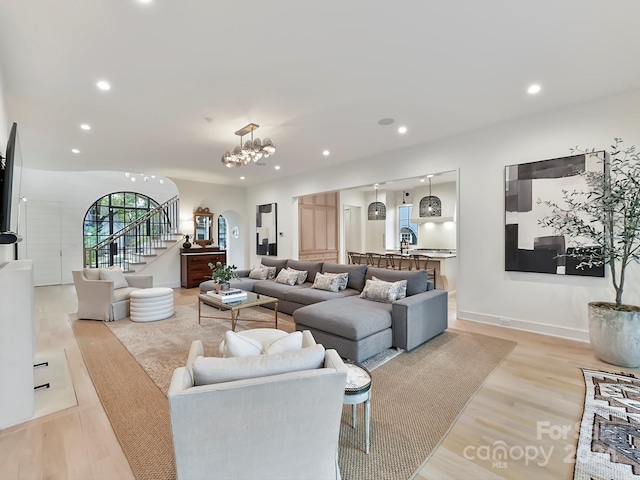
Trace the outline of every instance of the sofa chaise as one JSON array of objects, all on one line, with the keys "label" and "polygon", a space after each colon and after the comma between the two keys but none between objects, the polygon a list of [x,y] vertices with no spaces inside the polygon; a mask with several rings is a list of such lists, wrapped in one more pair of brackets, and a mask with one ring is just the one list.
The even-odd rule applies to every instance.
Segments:
[{"label": "sofa chaise", "polygon": [[[359,265],[350,265],[282,259],[262,258],[262,266],[275,268],[275,277],[284,267],[307,272],[307,280],[301,285],[282,284],[273,279],[259,279],[249,278],[250,270],[237,271],[239,278],[232,280],[230,286],[278,298],[278,310],[292,315],[296,326],[296,330],[309,330],[318,342],[329,348],[335,349],[343,357],[359,362],[392,347],[410,350],[424,343],[445,330],[448,325],[448,295],[446,291],[434,289],[433,282],[428,281],[427,271],[398,271]],[[407,281],[406,297],[389,303],[360,298],[367,281],[375,278],[387,282]],[[312,288],[317,273],[349,273],[346,288],[337,292]],[[215,288],[212,280],[200,284],[201,291],[205,292]]]}]

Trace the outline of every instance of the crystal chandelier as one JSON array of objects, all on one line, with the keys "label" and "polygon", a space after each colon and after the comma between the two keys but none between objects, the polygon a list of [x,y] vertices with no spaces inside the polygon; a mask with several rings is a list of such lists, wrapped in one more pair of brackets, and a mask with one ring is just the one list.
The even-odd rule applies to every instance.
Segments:
[{"label": "crystal chandelier", "polygon": [[[262,158],[267,158],[275,153],[275,144],[271,139],[267,138],[262,143],[259,138],[253,139],[253,131],[260,127],[259,125],[250,123],[234,133],[240,137],[240,145],[235,147],[231,152],[226,151],[220,160],[225,166],[230,168],[235,166],[248,165],[253,162],[257,162]],[[243,136],[251,133],[251,139],[246,141],[243,145]]]}]

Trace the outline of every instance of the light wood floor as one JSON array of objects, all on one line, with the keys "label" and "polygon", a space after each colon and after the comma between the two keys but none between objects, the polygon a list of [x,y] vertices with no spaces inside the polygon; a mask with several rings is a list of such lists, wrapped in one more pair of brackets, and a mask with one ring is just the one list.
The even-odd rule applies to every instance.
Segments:
[{"label": "light wood floor", "polygon": [[[575,426],[581,417],[584,397],[584,385],[580,366],[615,372],[624,370],[596,360],[587,344],[450,318],[450,327],[517,341],[518,345],[506,359],[493,373],[462,413],[446,437],[417,475],[417,479],[535,479],[546,478],[571,479],[573,470],[572,457],[576,443]],[[0,479],[68,478],[81,480],[102,479],[134,479],[133,475],[95,392],[71,329],[69,314],[76,311],[75,291],[72,285],[36,288],[36,347],[38,351],[65,348],[78,402],[78,406],[0,431]],[[176,305],[193,302],[198,289],[176,289]],[[500,460],[492,460],[492,455],[501,451],[499,447],[506,448],[507,455]],[[451,299],[450,311],[455,312],[455,299]],[[565,439],[560,432],[565,426],[568,431]],[[640,373],[640,369],[631,369],[630,372]]]}]

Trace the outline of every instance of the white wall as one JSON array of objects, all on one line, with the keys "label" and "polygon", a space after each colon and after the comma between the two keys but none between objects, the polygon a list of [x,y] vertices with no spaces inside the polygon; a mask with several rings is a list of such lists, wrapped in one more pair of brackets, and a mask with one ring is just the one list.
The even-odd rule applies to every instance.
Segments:
[{"label": "white wall", "polygon": [[347,264],[345,240],[343,232],[345,231],[344,224],[344,212],[346,207],[357,207],[352,210],[354,217],[358,211],[360,215],[358,226],[355,229],[355,233],[360,235],[360,242],[353,247],[353,250],[357,252],[365,252],[365,236],[364,236],[367,214],[367,205],[364,192],[356,190],[344,190],[339,192],[339,199],[340,211],[338,212],[340,220],[339,225],[339,243],[340,247],[339,256],[339,261]]},{"label": "white wall", "polygon": [[[291,209],[294,197],[325,191],[336,190],[392,179],[404,178],[459,169],[458,250],[459,261],[458,314],[461,318],[498,323],[507,321],[520,328],[587,340],[587,301],[613,300],[613,290],[608,279],[565,277],[545,274],[504,272],[504,166],[570,155],[569,148],[576,145],[605,149],[615,136],[624,138],[628,144],[640,144],[640,90],[625,94],[495,126],[403,150],[375,156],[343,165],[339,176],[335,175],[335,168],[322,169],[309,174],[286,178],[281,181],[254,187],[247,193],[247,206],[253,208],[258,203],[277,202],[279,210],[279,229],[285,231],[285,238],[279,238],[279,258],[297,256],[297,250],[292,250],[291,232],[297,232],[297,212]],[[633,265],[627,280],[626,303],[640,304],[640,267]],[[250,246],[251,252],[255,251],[254,241]]]},{"label": "white wall", "polygon": [[[229,237],[228,262],[242,266],[246,263],[245,253],[247,238],[243,214],[245,210],[245,189],[204,183],[166,179],[162,185],[158,180],[132,183],[122,172],[65,172],[24,169],[22,193],[27,199],[25,214],[21,216],[20,230],[25,238],[19,249],[21,258],[47,257],[46,249],[53,244],[60,244],[61,251],[49,252],[50,256],[61,256],[61,263],[41,261],[33,263],[36,285],[52,284],[44,279],[49,278],[50,269],[60,269],[62,283],[72,283],[71,270],[81,268],[83,263],[83,220],[90,205],[106,194],[117,191],[135,191],[149,196],[159,203],[163,203],[176,195],[180,195],[180,233],[193,235],[193,211],[200,207],[208,207],[214,214],[214,238],[217,245],[217,218],[221,213],[228,219],[230,231],[234,226],[239,226],[240,238]],[[154,275],[154,285],[176,287],[180,285],[179,249],[184,242],[180,239],[166,254],[144,266],[136,268],[136,273]],[[51,216],[52,212],[56,214],[58,221],[48,222],[36,220]],[[59,228],[50,228],[57,223]]]},{"label": "white wall", "polygon": [[[418,224],[418,248],[439,249],[446,249],[453,250],[457,248],[456,235],[456,225],[451,221],[436,223],[430,222]],[[441,200],[441,216],[455,219],[457,206],[457,194],[455,181],[446,183],[432,185],[431,194],[437,197]],[[413,217],[419,217],[419,203],[422,198],[430,194],[428,185],[411,190],[410,197],[414,206]]]},{"label": "white wall", "polygon": [[247,251],[249,239],[255,231],[255,213],[249,214],[246,209],[246,192],[243,188],[177,179],[173,179],[179,191],[180,199],[180,233],[193,235],[194,231],[193,218],[193,213],[198,207],[207,208],[214,214],[214,245],[218,245],[217,234],[217,217],[222,214],[228,220],[229,232],[237,225],[239,232],[239,237],[235,238],[229,233],[229,244],[227,250],[227,264],[234,264],[240,268],[244,268],[248,261]]},{"label": "white wall", "polygon": [[[178,194],[176,186],[167,178],[162,185],[158,181],[133,183],[121,172],[98,171],[80,172],[48,171],[25,168],[23,172],[22,193],[27,199],[24,215],[21,215],[19,228],[25,240],[19,245],[20,258],[34,258],[34,275],[36,285],[51,284],[43,279],[50,277],[50,269],[60,268],[61,283],[72,283],[71,270],[83,267],[83,223],[87,210],[93,203],[106,194],[119,191],[134,191],[145,194],[161,204]],[[141,273],[154,275],[154,286],[179,286],[179,265],[177,253],[170,257],[165,257],[156,265],[136,270]],[[49,254],[60,256],[61,262],[56,266],[42,259],[48,245],[60,245],[60,249]],[[50,222],[43,219],[52,215],[57,215],[58,222]],[[58,228],[53,228],[58,223]]]}]

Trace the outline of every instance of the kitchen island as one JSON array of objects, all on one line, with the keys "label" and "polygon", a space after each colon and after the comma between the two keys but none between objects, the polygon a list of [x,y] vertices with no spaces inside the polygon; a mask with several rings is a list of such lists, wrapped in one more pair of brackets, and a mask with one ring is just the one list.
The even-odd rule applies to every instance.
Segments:
[{"label": "kitchen island", "polygon": [[[435,250],[415,249],[401,255],[408,259],[402,263],[402,269],[414,269],[413,255],[420,255],[428,258],[427,267],[435,269],[435,288],[445,290],[449,292],[455,292],[457,288],[457,255],[455,250]],[[383,256],[387,254],[394,254],[399,255],[399,250],[385,250],[387,251],[371,252]],[[367,259],[366,254],[354,254],[358,256],[356,261],[363,264],[367,264]],[[373,266],[384,268],[387,265],[384,257],[380,259],[380,264],[374,264]]]}]

